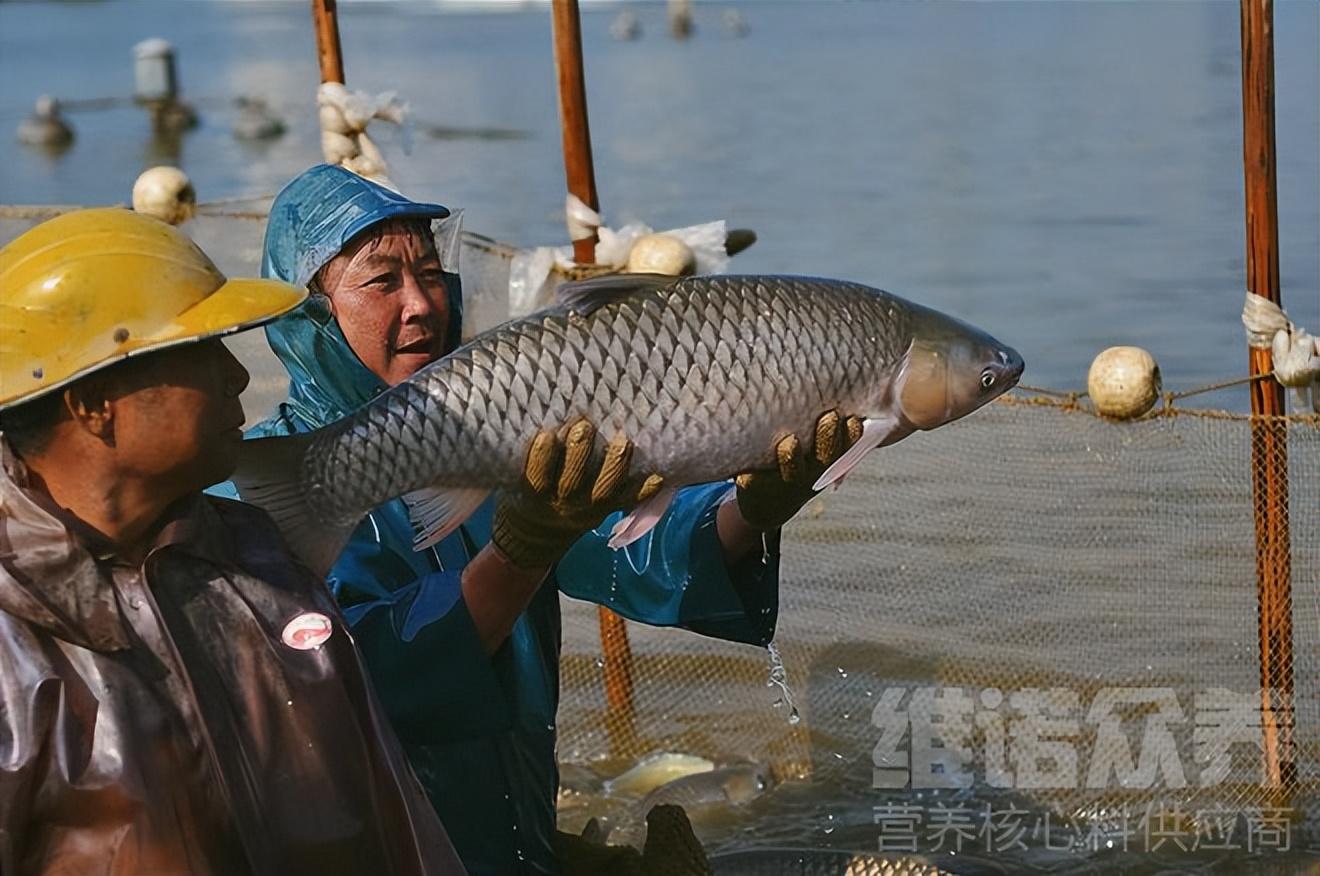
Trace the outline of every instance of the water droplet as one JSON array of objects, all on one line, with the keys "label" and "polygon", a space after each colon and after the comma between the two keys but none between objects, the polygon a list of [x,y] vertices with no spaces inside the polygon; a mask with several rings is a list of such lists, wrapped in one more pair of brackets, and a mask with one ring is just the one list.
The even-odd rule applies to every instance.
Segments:
[{"label": "water droplet", "polygon": [[605,665],[605,660],[601,657],[597,657],[594,662],[595,662],[595,666],[599,669],[603,669]]},{"label": "water droplet", "polygon": [[770,661],[770,672],[767,687],[778,687],[783,700],[791,709],[788,721],[792,724],[797,724],[800,718],[787,683],[787,676],[786,669],[781,656],[775,644],[771,642],[766,645]]},{"label": "water droplet", "polygon": [[847,672],[842,669],[842,667],[836,667],[839,674],[842,678],[847,678],[848,676]]},{"label": "water droplet", "polygon": [[823,829],[823,832],[828,835],[828,834],[832,834],[835,829],[832,825]]}]

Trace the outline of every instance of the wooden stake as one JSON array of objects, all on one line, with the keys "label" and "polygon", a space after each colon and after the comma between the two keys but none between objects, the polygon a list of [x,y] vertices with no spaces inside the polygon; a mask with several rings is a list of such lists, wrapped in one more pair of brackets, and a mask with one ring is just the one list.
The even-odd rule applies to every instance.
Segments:
[{"label": "wooden stake", "polygon": [[[1252,483],[1256,538],[1256,556],[1265,783],[1275,791],[1288,791],[1297,778],[1293,734],[1293,642],[1287,466],[1287,424],[1281,417],[1286,413],[1283,387],[1275,380],[1257,380],[1251,384]],[[1240,0],[1244,147],[1247,290],[1280,304],[1274,109],[1273,0]],[[1271,351],[1249,348],[1250,375],[1270,374],[1273,370]]]},{"label": "wooden stake", "polygon": [[[563,150],[568,190],[594,210],[600,210],[595,183],[588,119],[578,0],[554,0],[552,7],[555,57],[557,71]],[[621,731],[625,740],[632,735],[634,713],[631,653],[625,620],[602,606],[598,606],[598,617],[607,701],[611,713],[610,730],[613,739]],[[597,238],[594,232],[590,238],[574,241],[574,260],[581,264],[594,264]]]},{"label": "wooden stake", "polygon": [[337,23],[337,0],[311,0],[316,35],[318,58],[322,82],[345,83],[341,48]]},{"label": "wooden stake", "polygon": [[[595,210],[599,210],[594,173],[587,108],[579,13],[577,0],[555,0],[552,5],[555,61],[557,72],[563,149],[568,191]],[[580,264],[594,264],[597,238],[594,232],[588,239],[574,241],[574,260]]]}]

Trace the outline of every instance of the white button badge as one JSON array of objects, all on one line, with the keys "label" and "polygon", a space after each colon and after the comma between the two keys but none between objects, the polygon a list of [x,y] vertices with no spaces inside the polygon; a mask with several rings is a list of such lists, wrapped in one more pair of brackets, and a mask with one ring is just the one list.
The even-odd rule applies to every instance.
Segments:
[{"label": "white button badge", "polygon": [[285,627],[282,634],[282,640],[285,645],[298,650],[313,650],[318,648],[334,633],[331,619],[322,613],[314,612],[307,612],[294,617]]}]

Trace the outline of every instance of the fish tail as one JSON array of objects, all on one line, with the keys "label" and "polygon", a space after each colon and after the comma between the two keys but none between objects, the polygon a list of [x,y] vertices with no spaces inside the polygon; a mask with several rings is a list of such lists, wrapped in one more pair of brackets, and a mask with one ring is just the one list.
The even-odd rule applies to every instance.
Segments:
[{"label": "fish tail", "polygon": [[243,441],[237,468],[232,479],[241,500],[260,507],[271,516],[295,555],[321,578],[327,574],[350,537],[356,523],[334,525],[315,512],[302,482],[303,460],[315,437],[315,433],[293,435]]}]

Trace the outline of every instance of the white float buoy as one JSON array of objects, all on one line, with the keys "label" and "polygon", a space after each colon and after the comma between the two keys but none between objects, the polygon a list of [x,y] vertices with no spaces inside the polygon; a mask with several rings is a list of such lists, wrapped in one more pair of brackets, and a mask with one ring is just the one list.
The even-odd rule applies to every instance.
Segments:
[{"label": "white float buoy", "polygon": [[617,15],[610,25],[610,33],[616,40],[625,41],[637,40],[641,35],[642,30],[640,21],[636,15],[630,11],[623,11]]},{"label": "white float buoy", "polygon": [[286,128],[284,122],[271,111],[263,99],[252,97],[239,97],[237,101],[239,108],[239,113],[234,128],[234,135],[237,140],[256,141],[274,139],[284,135]]},{"label": "white float buoy", "polygon": [[1093,361],[1088,373],[1088,393],[1097,412],[1104,416],[1119,419],[1130,419],[1142,416],[1152,408],[1159,396],[1162,386],[1160,371],[1154,357],[1144,349],[1131,346],[1115,346],[1102,351]]},{"label": "white float buoy", "polygon": [[695,255],[690,247],[683,241],[670,235],[661,233],[650,233],[637,239],[629,252],[626,273],[652,273],[673,276],[687,276],[695,273],[696,263]]},{"label": "white float buoy", "polygon": [[190,218],[195,213],[196,203],[195,191],[188,176],[178,168],[170,166],[157,166],[144,171],[133,184],[132,203],[135,211],[156,217],[172,225],[178,225]]},{"label": "white float buoy", "polygon": [[60,115],[59,102],[53,97],[44,95],[37,99],[33,115],[22,121],[17,129],[17,139],[23,145],[39,147],[52,150],[61,150],[73,141],[73,131]]}]

